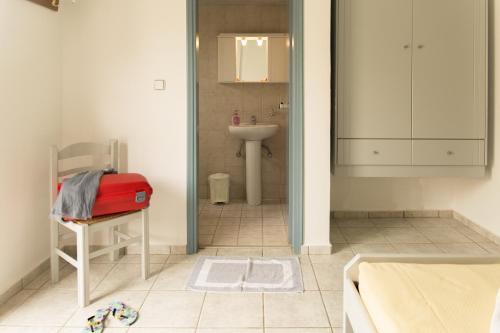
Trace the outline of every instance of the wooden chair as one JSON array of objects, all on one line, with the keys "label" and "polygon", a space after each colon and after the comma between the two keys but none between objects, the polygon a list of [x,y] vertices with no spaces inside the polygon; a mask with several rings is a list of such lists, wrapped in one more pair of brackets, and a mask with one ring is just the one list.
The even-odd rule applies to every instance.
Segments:
[{"label": "wooden chair", "polygon": [[[120,249],[135,243],[142,243],[142,279],[147,279],[149,275],[149,237],[148,208],[140,211],[103,216],[84,221],[67,222],[54,218],[50,218],[51,242],[50,260],[51,266],[51,277],[53,284],[59,281],[59,256],[77,269],[78,291],[78,305],[85,308],[89,303],[89,265],[90,259],[109,253],[110,259],[114,261],[118,259]],[[118,170],[118,144],[117,140],[111,140],[109,144],[87,143],[79,143],[68,146],[60,150],[54,145],[50,150],[50,184],[51,208],[57,197],[57,185],[61,178],[92,169],[111,168]],[[109,246],[90,253],[89,242],[90,234],[95,231],[107,229],[109,237]],[[71,237],[72,233],[60,234],[59,229],[60,224],[76,234],[77,252],[77,259],[64,252],[60,245],[61,240]],[[139,220],[142,220],[142,234],[136,237],[132,237],[120,231],[118,226]],[[62,171],[60,165],[62,161],[70,159],[74,162],[84,158],[91,159],[90,165],[74,167]]]}]

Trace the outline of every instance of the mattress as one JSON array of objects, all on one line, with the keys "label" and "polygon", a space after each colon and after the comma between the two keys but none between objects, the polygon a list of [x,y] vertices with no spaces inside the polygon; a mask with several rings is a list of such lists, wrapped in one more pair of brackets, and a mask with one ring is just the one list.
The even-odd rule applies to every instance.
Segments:
[{"label": "mattress", "polygon": [[364,304],[376,328],[379,333],[439,333],[443,332],[462,333],[488,333],[495,305],[496,295],[500,286],[500,264],[464,265],[440,264],[377,263],[376,263],[364,263],[359,264],[359,291]]}]

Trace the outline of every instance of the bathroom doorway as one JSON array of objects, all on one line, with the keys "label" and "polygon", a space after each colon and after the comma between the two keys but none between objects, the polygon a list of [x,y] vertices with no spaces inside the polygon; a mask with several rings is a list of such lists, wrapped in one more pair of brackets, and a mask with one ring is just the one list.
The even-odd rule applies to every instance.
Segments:
[{"label": "bathroom doorway", "polygon": [[188,252],[196,252],[198,248],[213,247],[291,247],[298,252],[302,243],[302,60],[302,1],[290,0],[192,0],[188,2],[189,86],[189,117]]}]

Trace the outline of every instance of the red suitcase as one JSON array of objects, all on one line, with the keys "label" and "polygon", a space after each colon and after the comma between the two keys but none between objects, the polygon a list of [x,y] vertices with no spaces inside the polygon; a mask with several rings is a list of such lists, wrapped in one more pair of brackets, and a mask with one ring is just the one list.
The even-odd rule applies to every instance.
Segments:
[{"label": "red suitcase", "polygon": [[[93,209],[93,217],[123,212],[139,210],[148,207],[151,195],[153,191],[146,178],[140,174],[130,173],[125,173],[121,174],[106,174],[101,177],[99,189]],[[58,189],[60,190],[62,184],[59,184]]]}]

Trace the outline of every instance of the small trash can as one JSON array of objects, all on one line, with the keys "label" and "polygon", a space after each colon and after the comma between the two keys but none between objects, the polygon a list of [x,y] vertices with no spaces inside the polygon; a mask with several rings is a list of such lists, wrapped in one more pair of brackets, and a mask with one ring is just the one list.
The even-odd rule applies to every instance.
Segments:
[{"label": "small trash can", "polygon": [[217,173],[209,176],[208,179],[210,190],[210,200],[212,204],[221,203],[229,203],[229,196],[230,176],[229,174],[221,173]]}]

